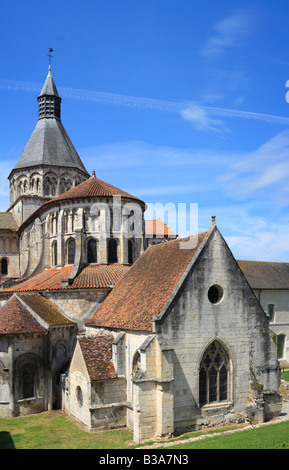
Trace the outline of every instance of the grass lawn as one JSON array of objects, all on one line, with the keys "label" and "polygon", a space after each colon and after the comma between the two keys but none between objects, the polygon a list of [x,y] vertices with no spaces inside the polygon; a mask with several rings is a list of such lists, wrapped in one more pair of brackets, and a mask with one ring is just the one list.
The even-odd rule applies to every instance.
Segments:
[{"label": "grass lawn", "polygon": [[13,448],[20,449],[109,449],[128,448],[128,444],[132,439],[132,433],[126,429],[121,429],[109,431],[90,433],[79,428],[75,423],[62,413],[49,412],[45,412],[40,414],[11,419],[0,419],[0,449],[9,449]]},{"label": "grass lawn", "polygon": [[282,371],[281,374],[281,378],[286,381],[289,381],[289,369]]},{"label": "grass lawn", "polygon": [[[140,444],[132,446],[132,433],[125,428],[114,430],[90,433],[80,428],[69,418],[60,412],[46,412],[36,415],[11,419],[0,419],[0,449],[125,449],[141,448]],[[174,447],[168,447],[166,450],[179,449],[258,449],[289,448],[289,422],[284,422],[252,430],[248,430],[229,435],[223,435],[189,443],[185,442]],[[234,427],[222,428],[191,433],[182,436],[181,439],[186,439],[204,434],[225,431]]]},{"label": "grass lawn", "polygon": [[247,449],[289,449],[289,421],[270,425],[255,429],[242,431],[234,434],[217,436],[203,440],[170,447],[170,449]]}]

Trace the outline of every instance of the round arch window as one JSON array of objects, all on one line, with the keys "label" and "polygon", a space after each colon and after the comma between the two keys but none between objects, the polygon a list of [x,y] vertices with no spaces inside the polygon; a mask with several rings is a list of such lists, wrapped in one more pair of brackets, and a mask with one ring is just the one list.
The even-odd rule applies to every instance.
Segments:
[{"label": "round arch window", "polygon": [[219,302],[220,302],[223,297],[223,288],[218,285],[213,285],[209,288],[208,293],[208,298],[211,303],[215,304]]}]

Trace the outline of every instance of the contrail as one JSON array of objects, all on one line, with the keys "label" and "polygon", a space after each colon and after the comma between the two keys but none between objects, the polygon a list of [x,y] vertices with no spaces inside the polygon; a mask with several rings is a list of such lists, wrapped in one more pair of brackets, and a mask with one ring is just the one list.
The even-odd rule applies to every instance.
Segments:
[{"label": "contrail", "polygon": [[[234,118],[239,118],[265,121],[285,125],[289,125],[289,118],[276,115],[272,115],[219,107],[203,106],[198,103],[190,101],[177,102],[150,98],[138,97],[112,93],[62,87],[57,87],[62,97],[93,102],[97,102],[119,106],[123,106],[135,108],[147,109],[151,109],[159,111],[175,112],[179,113],[184,110],[190,108],[190,106],[198,106],[206,111],[207,114],[218,116],[226,116]],[[40,93],[43,84],[34,82],[16,81],[4,79],[0,79],[0,89]]]}]

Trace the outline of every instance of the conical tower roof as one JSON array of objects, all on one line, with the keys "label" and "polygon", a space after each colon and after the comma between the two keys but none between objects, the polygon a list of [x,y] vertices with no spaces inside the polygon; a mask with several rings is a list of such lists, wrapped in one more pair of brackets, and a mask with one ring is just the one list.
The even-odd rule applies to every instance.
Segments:
[{"label": "conical tower roof", "polygon": [[15,170],[38,166],[53,166],[78,169],[88,177],[90,177],[61,122],[60,115],[60,109],[61,99],[59,95],[51,73],[50,65],[48,74],[38,99],[39,110],[38,121],[34,130],[25,148],[12,172]]},{"label": "conical tower roof", "polygon": [[44,96],[49,96],[49,95],[58,97],[60,98],[54,81],[51,72],[51,66],[49,66],[49,69],[47,77],[40,94],[39,97]]}]

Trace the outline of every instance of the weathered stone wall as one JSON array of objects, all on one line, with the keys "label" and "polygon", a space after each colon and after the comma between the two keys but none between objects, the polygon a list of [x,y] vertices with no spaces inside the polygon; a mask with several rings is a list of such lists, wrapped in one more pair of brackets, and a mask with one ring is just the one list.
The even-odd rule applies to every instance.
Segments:
[{"label": "weathered stone wall", "polygon": [[48,291],[44,292],[45,297],[53,302],[68,319],[78,322],[83,324],[96,309],[99,304],[104,300],[108,293],[108,290],[102,289],[83,289],[81,290],[74,290]]},{"label": "weathered stone wall", "polygon": [[288,365],[289,361],[289,290],[254,290],[256,296],[259,300],[265,312],[268,312],[268,305],[273,304],[275,313],[273,320],[269,320],[270,329],[274,332],[276,336],[281,335],[285,335],[285,341],[283,355],[279,357],[280,363]]},{"label": "weathered stone wall", "polygon": [[[79,258],[82,265],[88,263],[87,250],[87,245],[90,239],[96,240],[97,246],[97,263],[104,264],[108,263],[108,240],[113,237],[117,242],[117,262],[121,264],[130,264],[129,261],[135,262],[144,250],[143,215],[141,205],[121,199],[118,205],[113,198],[92,198],[87,200],[75,201],[64,201],[60,207],[51,207],[28,225],[20,235],[20,273],[25,276],[36,273],[54,265],[63,266],[68,264],[68,257],[67,242],[71,239],[77,240],[77,233],[79,240]],[[132,260],[129,260],[128,247],[129,239],[132,244]],[[57,260],[54,251],[54,243],[57,243]],[[130,216],[132,206],[134,214]]]},{"label": "weathered stone wall", "polygon": [[[35,413],[50,409],[54,406],[61,406],[61,390],[57,390],[59,375],[63,367],[65,370],[71,357],[72,350],[74,343],[74,328],[60,327],[51,330],[47,335],[43,334],[36,334],[2,335],[0,339],[0,364],[2,368],[0,372],[0,417],[7,417],[22,416],[28,414]],[[24,365],[30,365],[33,369],[33,387],[34,391],[33,396],[26,398],[23,397],[22,381]]]},{"label": "weathered stone wall", "polygon": [[[258,380],[267,389],[278,391],[278,381],[276,347],[272,340],[267,320],[232,256],[218,232],[214,232],[213,236],[195,264],[194,268],[185,281],[162,321],[156,322],[156,332],[165,335],[174,352],[174,426],[176,431],[203,425],[213,425],[224,420],[225,414],[232,421],[240,419],[240,415],[247,407],[249,396],[249,386],[252,371]],[[224,347],[230,357],[229,396],[225,403],[210,404],[200,407],[199,402],[199,373],[201,359],[209,344],[217,339]],[[222,300],[213,305],[208,298],[208,289],[213,285],[219,285],[223,290]]]}]

